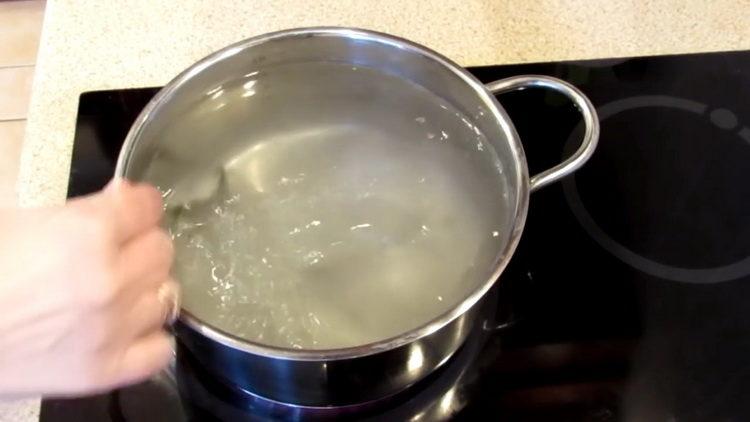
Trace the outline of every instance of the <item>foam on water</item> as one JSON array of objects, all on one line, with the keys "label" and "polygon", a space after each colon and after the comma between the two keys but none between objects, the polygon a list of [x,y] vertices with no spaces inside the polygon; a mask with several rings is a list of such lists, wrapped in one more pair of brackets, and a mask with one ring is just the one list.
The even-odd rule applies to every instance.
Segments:
[{"label": "foam on water", "polygon": [[[307,65],[304,74],[292,67],[223,85],[186,114],[196,129],[171,132],[171,136],[206,136],[216,151],[165,151],[149,170],[147,179],[157,182],[167,198],[167,225],[176,245],[175,277],[183,284],[184,306],[194,315],[226,331],[249,340],[281,347],[323,349],[356,346],[392,337],[419,326],[450,309],[487,278],[499,248],[507,239],[507,205],[502,199],[505,187],[491,147],[467,117],[420,87],[374,71],[335,64],[318,64],[313,70],[317,90],[305,85],[311,71]],[[167,182],[170,170],[188,161],[181,158],[204,152],[206,164],[175,183]],[[377,92],[359,90],[363,78],[380,85]],[[226,116],[234,116],[233,130],[226,130]],[[214,142],[211,132],[222,137]]]}]

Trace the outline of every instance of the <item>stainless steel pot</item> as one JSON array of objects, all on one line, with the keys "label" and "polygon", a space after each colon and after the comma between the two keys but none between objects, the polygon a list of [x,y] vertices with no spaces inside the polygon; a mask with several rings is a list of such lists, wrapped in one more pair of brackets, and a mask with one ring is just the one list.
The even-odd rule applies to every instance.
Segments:
[{"label": "stainless steel pot", "polygon": [[[491,142],[504,169],[510,188],[508,195],[512,205],[510,237],[497,256],[493,272],[475,290],[452,309],[427,323],[397,337],[362,346],[332,350],[297,350],[272,347],[243,340],[209,325],[183,310],[175,328],[178,337],[209,372],[239,388],[271,400],[306,406],[337,406],[371,401],[398,392],[423,378],[445,362],[463,343],[474,321],[478,304],[500,275],[514,252],[526,220],[529,193],[570,174],[587,161],[594,151],[598,139],[599,125],[595,110],[583,93],[567,83],[547,76],[518,76],[483,85],[463,68],[435,52],[409,41],[380,33],[348,28],[311,28],[288,30],[255,37],[230,46],[207,57],[180,74],[158,93],[138,117],[126,139],[117,164],[116,175],[143,181],[145,164],[154,159],[158,150],[164,123],[179,118],[180,112],[219,84],[246,73],[266,69],[281,64],[333,61],[371,68],[407,79],[438,95],[460,110],[471,110],[475,125]],[[582,144],[572,156],[553,168],[530,178],[522,146],[508,116],[492,94],[537,87],[558,91],[569,97],[581,111],[585,128]],[[184,145],[187,151],[197,151],[194,145]]]}]

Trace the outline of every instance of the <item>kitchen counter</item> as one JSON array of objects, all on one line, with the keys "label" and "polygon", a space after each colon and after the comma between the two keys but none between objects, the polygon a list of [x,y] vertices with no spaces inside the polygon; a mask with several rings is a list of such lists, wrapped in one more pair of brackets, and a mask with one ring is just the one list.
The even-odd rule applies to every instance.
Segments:
[{"label": "kitchen counter", "polygon": [[[19,203],[24,206],[59,204],[65,199],[79,93],[92,90],[163,85],[180,71],[198,59],[230,43],[266,32],[293,27],[328,25],[361,27],[395,34],[426,45],[467,66],[476,65],[726,50],[750,49],[750,28],[745,20],[750,6],[749,0],[719,0],[708,5],[697,0],[597,2],[594,8],[589,0],[548,1],[476,0],[381,0],[377,2],[352,1],[294,0],[217,2],[193,0],[180,2],[143,0],[123,2],[104,2],[69,0],[48,0],[22,156],[18,186]],[[19,407],[18,420],[35,419],[39,402],[31,401]]]}]

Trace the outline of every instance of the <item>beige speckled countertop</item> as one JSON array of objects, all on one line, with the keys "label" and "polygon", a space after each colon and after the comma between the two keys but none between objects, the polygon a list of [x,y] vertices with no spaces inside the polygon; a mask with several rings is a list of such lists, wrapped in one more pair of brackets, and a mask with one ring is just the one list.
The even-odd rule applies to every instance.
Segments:
[{"label": "beige speckled countertop", "polygon": [[353,26],[393,33],[426,45],[467,66],[507,63],[724,50],[750,49],[750,27],[747,23],[750,0],[641,0],[619,1],[576,0],[384,0],[374,1],[276,0],[272,1],[148,0],[48,0],[22,158],[18,189],[20,203],[25,206],[62,203],[65,197],[79,93],[90,90],[162,85],[188,65],[216,49],[250,36],[291,27],[327,25]]}]

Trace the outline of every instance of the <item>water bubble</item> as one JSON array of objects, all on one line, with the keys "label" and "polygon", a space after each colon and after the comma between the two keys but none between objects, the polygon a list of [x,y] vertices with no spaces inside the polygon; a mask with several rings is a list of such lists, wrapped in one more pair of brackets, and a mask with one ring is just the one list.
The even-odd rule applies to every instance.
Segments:
[{"label": "water bubble", "polygon": [[318,263],[324,258],[324,254],[320,251],[316,250],[312,250],[305,255],[303,259],[306,265],[310,266]]}]

